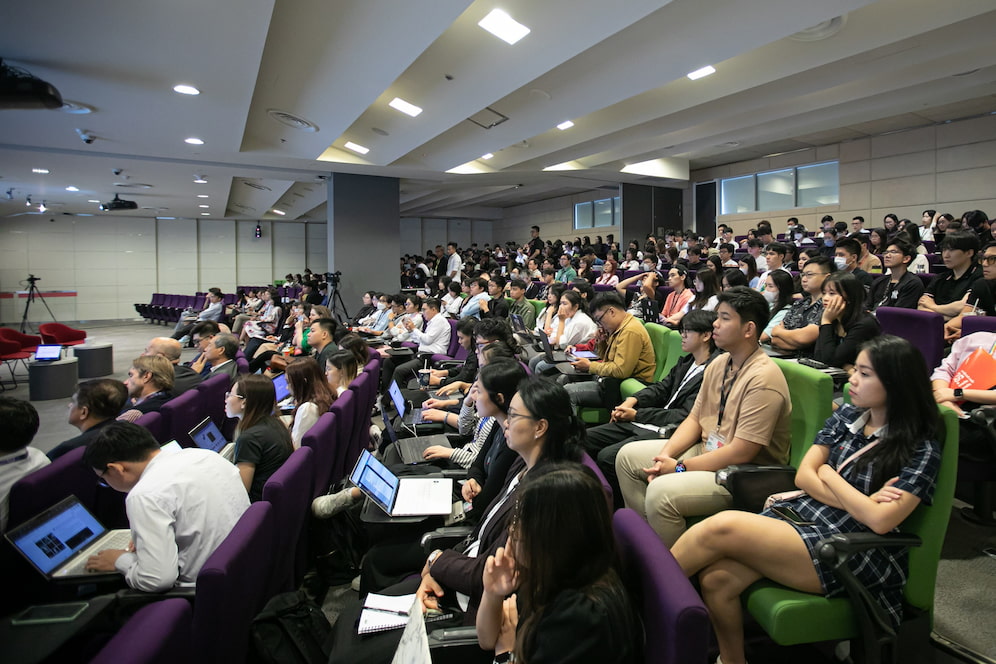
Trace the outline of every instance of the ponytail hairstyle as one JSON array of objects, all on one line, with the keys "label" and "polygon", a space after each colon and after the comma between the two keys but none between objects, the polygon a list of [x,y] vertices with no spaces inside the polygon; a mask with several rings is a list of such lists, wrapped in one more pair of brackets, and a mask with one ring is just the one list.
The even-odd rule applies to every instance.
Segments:
[{"label": "ponytail hairstyle", "polygon": [[586,426],[575,413],[568,394],[564,387],[553,381],[542,377],[533,377],[519,383],[518,394],[528,411],[538,419],[545,419],[548,423],[548,430],[543,444],[539,461],[580,461],[586,437]]}]

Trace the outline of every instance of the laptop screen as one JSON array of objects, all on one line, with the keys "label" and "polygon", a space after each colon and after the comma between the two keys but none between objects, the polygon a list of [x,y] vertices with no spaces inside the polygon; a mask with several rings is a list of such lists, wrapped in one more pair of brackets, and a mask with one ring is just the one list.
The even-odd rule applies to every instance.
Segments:
[{"label": "laptop screen", "polygon": [[363,450],[349,479],[383,508],[386,512],[390,512],[399,482],[398,478],[382,463],[367,450]]},{"label": "laptop screen", "polygon": [[199,448],[211,450],[220,453],[227,443],[227,441],[212,420],[208,417],[189,432],[190,437]]},{"label": "laptop screen", "polygon": [[510,314],[510,319],[512,323],[514,331],[517,332],[522,333],[526,332],[524,321],[521,315],[512,313],[514,314]]},{"label": "laptop screen", "polygon": [[273,384],[275,391],[275,397],[278,404],[288,397],[290,396],[290,391],[287,381],[286,373],[281,373],[273,378]]},{"label": "laptop screen", "polygon": [[14,530],[7,533],[7,537],[42,573],[49,575],[60,565],[76,553],[104,534],[106,530],[86,509],[75,496],[70,496]]},{"label": "laptop screen", "polygon": [[391,399],[399,416],[400,417],[404,417],[405,411],[406,401],[397,382],[398,381],[392,381],[388,391]]},{"label": "laptop screen", "polygon": [[38,345],[35,354],[35,361],[52,361],[61,359],[62,345]]}]

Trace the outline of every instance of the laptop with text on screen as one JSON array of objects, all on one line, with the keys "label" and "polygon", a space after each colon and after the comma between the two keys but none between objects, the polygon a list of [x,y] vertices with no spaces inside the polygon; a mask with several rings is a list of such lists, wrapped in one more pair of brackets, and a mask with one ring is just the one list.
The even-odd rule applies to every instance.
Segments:
[{"label": "laptop with text on screen", "polygon": [[350,481],[356,486],[374,503],[390,516],[414,516],[449,515],[452,509],[452,479],[432,477],[398,477],[367,450],[363,450],[350,476]]},{"label": "laptop with text on screen", "polygon": [[44,362],[59,361],[62,356],[62,345],[38,345],[35,351],[35,361]]}]

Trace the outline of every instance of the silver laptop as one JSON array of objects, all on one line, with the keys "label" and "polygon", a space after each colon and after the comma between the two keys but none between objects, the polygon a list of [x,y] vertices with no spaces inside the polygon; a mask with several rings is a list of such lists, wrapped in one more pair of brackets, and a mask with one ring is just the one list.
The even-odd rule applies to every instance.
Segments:
[{"label": "silver laptop", "polygon": [[394,405],[402,424],[408,426],[439,424],[422,418],[422,408],[414,408],[409,411],[407,407],[408,403],[403,394],[396,380],[392,380],[388,390],[389,395]]},{"label": "silver laptop", "polygon": [[399,439],[394,428],[391,424],[389,416],[382,411],[382,415],[389,440],[393,443],[405,464],[415,464],[425,462],[424,453],[427,448],[433,446],[452,447],[446,435],[440,434]]},{"label": "silver laptop", "polygon": [[105,549],[125,549],[131,541],[130,529],[108,530],[85,508],[75,496],[69,496],[16,528],[8,531],[5,536],[8,540],[31,565],[49,580],[77,580],[83,577],[96,580],[100,577],[116,577],[118,573],[94,573],[86,571],[85,566],[89,557]]},{"label": "silver laptop", "polygon": [[350,481],[356,486],[375,504],[389,516],[414,516],[447,515],[452,511],[452,479],[431,477],[407,477],[399,478],[367,450],[363,450],[350,476]]},{"label": "silver laptop", "polygon": [[189,432],[189,436],[199,448],[211,450],[217,452],[230,462],[234,462],[235,447],[235,443],[229,443],[209,416],[207,417],[196,426]]},{"label": "silver laptop", "polygon": [[273,377],[272,380],[275,392],[275,400],[277,404],[277,409],[282,413],[289,413],[293,411],[295,406],[295,402],[288,385],[286,373],[280,373]]},{"label": "silver laptop", "polygon": [[59,361],[62,356],[62,345],[38,345],[35,351],[35,361],[44,362]]}]

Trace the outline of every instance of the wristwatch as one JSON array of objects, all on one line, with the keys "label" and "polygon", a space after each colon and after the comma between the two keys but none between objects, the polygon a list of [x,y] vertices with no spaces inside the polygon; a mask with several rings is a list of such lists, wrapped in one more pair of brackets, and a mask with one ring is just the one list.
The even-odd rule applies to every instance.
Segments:
[{"label": "wristwatch", "polygon": [[681,473],[686,471],[687,469],[684,463],[680,462],[677,462],[675,466],[674,472],[677,473]]},{"label": "wristwatch", "polygon": [[954,396],[956,399],[960,399],[964,398],[964,390],[961,388],[954,388],[953,391]]},{"label": "wristwatch", "polygon": [[438,549],[430,553],[427,560],[427,564],[430,569],[435,560],[441,555],[442,551]]}]

